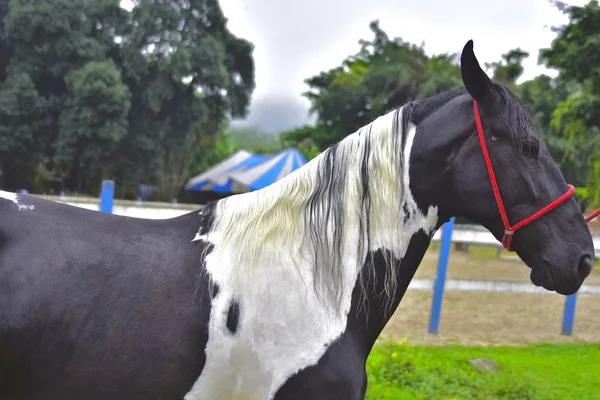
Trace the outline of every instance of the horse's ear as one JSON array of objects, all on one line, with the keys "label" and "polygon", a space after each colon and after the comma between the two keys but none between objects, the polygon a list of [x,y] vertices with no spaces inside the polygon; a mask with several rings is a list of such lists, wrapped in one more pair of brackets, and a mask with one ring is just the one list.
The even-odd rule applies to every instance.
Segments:
[{"label": "horse's ear", "polygon": [[492,82],[490,79],[480,66],[478,61],[473,51],[473,41],[469,40],[464,47],[461,56],[461,73],[463,82],[468,93],[479,103],[483,103],[491,97],[488,93],[492,92]]}]

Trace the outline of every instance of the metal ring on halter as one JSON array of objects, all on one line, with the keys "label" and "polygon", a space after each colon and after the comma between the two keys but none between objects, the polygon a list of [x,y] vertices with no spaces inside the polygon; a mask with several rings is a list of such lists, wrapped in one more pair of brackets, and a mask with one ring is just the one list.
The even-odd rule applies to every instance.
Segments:
[{"label": "metal ring on halter", "polygon": [[505,230],[504,233],[505,236],[512,236],[514,235],[514,231]]}]

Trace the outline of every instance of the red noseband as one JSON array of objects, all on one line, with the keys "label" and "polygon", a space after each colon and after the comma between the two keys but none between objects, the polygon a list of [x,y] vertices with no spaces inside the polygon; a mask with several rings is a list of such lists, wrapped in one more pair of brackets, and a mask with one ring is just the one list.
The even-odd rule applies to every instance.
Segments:
[{"label": "red noseband", "polygon": [[[519,229],[537,219],[558,206],[573,195],[575,191],[575,187],[569,184],[567,192],[540,210],[516,224],[511,226],[508,219],[499,190],[486,144],[477,102],[474,99],[474,107],[475,119],[480,143],[490,179],[500,214],[505,228],[502,240],[502,244],[507,251],[512,251],[512,240],[515,232]],[[600,214],[600,208],[584,219],[588,222],[595,217]]]}]

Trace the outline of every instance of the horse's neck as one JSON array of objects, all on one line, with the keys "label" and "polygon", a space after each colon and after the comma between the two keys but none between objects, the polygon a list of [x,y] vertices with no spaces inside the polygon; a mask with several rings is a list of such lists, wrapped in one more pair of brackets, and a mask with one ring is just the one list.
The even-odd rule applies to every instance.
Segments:
[{"label": "horse's neck", "polygon": [[[410,190],[409,162],[415,127],[400,121],[401,112],[396,111],[385,115],[326,151],[303,167],[263,190],[228,198],[218,203],[215,221],[215,250],[225,257],[234,258],[226,261],[247,271],[234,271],[235,275],[248,277],[248,285],[250,280],[270,274],[267,268],[288,269],[305,283],[310,282],[310,291],[318,298],[344,314],[354,307],[354,300],[349,298],[357,286],[363,297],[360,301],[368,308],[388,308],[397,306],[396,300],[410,280],[394,261],[404,260],[412,238],[421,230],[428,238],[437,220],[437,210],[431,207],[424,213],[417,205]],[[369,288],[362,283],[374,276],[384,295],[382,302],[368,303]],[[375,271],[376,265],[367,255],[383,249],[389,254],[383,273]],[[409,126],[404,133],[401,126]]]},{"label": "horse's neck", "polygon": [[[378,251],[373,254],[374,261],[373,270],[374,274],[377,278],[374,282],[368,281],[363,283],[368,288],[366,303],[359,299],[357,289],[353,295],[352,308],[348,318],[348,326],[350,331],[357,332],[362,336],[357,339],[368,353],[394,314],[404,296],[413,277],[427,250],[430,243],[430,237],[422,231],[412,238],[404,257],[399,263],[398,272],[396,276],[396,290],[392,299],[386,298],[384,284],[385,280],[386,268],[382,251]],[[365,274],[361,279],[368,279]]]}]

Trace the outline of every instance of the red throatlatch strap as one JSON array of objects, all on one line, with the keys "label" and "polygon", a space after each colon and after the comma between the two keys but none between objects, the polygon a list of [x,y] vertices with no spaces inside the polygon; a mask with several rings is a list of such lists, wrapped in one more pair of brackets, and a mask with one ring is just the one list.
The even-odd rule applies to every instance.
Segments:
[{"label": "red throatlatch strap", "polygon": [[[490,179],[494,194],[505,230],[502,240],[502,244],[507,251],[512,251],[512,241],[514,234],[517,230],[535,220],[555,208],[573,195],[576,189],[571,185],[568,185],[568,191],[564,194],[545,207],[528,217],[513,226],[510,225],[501,197],[486,144],[477,102],[473,100],[475,119],[480,143]],[[600,208],[585,219],[588,221],[600,214]]]},{"label": "red throatlatch strap", "polygon": [[599,208],[586,217],[585,218],[586,222],[592,221],[591,220],[599,215],[600,215],[600,208]]}]

